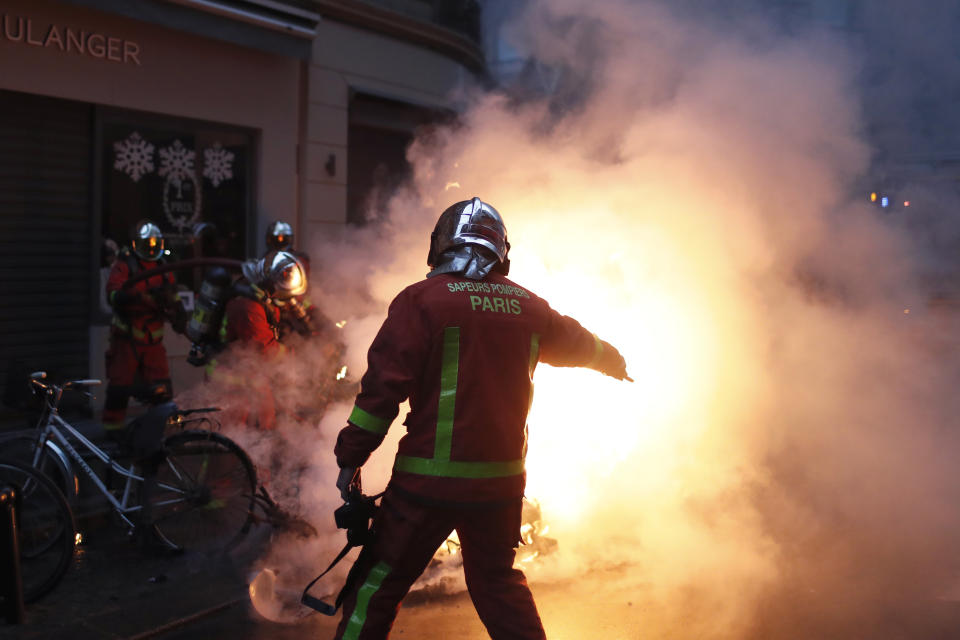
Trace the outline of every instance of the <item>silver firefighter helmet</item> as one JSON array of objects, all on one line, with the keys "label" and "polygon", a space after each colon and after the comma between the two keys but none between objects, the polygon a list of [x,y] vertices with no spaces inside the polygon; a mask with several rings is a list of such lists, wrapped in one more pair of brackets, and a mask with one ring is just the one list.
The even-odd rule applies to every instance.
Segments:
[{"label": "silver firefighter helmet", "polygon": [[302,264],[293,254],[283,251],[270,251],[261,259],[244,262],[242,269],[244,277],[251,283],[256,285],[265,291],[270,297],[278,299],[287,299],[303,295],[307,289],[307,279],[305,270]]},{"label": "silver firefighter helmet", "polygon": [[133,228],[132,237],[132,247],[135,254],[143,260],[151,261],[155,261],[162,256],[164,249],[164,239],[163,234],[157,225],[147,219],[138,221]]},{"label": "silver firefighter helmet", "polygon": [[510,247],[504,222],[497,209],[475,197],[470,200],[460,201],[450,206],[441,214],[432,233],[427,265],[435,269],[443,260],[443,256],[451,250],[466,245],[481,247],[491,252],[498,262],[496,270],[505,275],[509,269],[509,260],[508,255]]},{"label": "silver firefighter helmet", "polygon": [[266,245],[268,251],[283,251],[291,249],[293,245],[294,236],[292,227],[289,223],[282,221],[274,221],[268,226],[266,236]]}]

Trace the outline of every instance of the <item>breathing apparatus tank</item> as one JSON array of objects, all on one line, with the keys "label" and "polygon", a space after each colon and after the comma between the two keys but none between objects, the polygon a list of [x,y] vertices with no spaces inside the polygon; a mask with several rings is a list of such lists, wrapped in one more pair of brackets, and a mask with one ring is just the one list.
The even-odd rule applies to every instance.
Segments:
[{"label": "breathing apparatus tank", "polygon": [[201,285],[195,304],[194,310],[186,328],[186,334],[193,344],[187,359],[190,364],[200,366],[205,365],[219,340],[219,332],[222,322],[226,304],[231,295],[232,279],[228,271],[218,266],[208,270]]}]

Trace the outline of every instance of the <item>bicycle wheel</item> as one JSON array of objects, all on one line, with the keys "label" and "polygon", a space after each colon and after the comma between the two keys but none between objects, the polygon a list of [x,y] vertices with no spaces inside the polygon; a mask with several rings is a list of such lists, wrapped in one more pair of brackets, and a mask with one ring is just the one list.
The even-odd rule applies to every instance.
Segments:
[{"label": "bicycle wheel", "polygon": [[71,510],[62,493],[50,480],[37,470],[18,461],[4,459],[0,461],[0,484],[12,484],[18,491],[21,498],[18,525],[18,536],[24,601],[28,603],[36,601],[55,587],[62,579],[69,567],[74,551],[76,530]]},{"label": "bicycle wheel", "polygon": [[227,549],[248,531],[253,518],[254,496],[256,478],[253,466],[245,452],[234,442],[219,434],[201,431],[186,431],[169,437],[164,441],[165,459],[158,469],[156,487],[149,498],[152,519],[163,536],[188,550],[208,553]]},{"label": "bicycle wheel", "polygon": [[51,480],[54,484],[69,500],[77,495],[76,478],[53,451],[52,447],[57,445],[48,441],[40,455],[36,457],[37,436],[17,436],[2,442],[2,454],[3,458],[21,462],[38,470]]}]

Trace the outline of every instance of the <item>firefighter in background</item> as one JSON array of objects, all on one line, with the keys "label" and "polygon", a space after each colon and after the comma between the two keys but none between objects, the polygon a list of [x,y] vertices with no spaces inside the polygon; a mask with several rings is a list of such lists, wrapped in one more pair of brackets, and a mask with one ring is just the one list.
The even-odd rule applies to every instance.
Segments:
[{"label": "firefighter in background", "polygon": [[[273,358],[281,357],[287,350],[280,337],[280,326],[283,321],[302,322],[305,315],[295,300],[307,291],[307,277],[303,265],[293,254],[283,251],[271,251],[261,259],[243,263],[243,279],[233,285],[235,294],[226,304],[220,338],[222,343],[233,351],[207,366],[210,377],[244,389],[250,404],[242,410],[243,415],[235,417],[236,421],[250,423],[264,430],[273,430],[276,425],[276,411],[268,380],[256,380],[256,371],[241,371],[243,359],[253,354],[258,357]],[[235,351],[247,352],[243,356]]]},{"label": "firefighter in background", "polygon": [[106,375],[108,380],[103,415],[104,428],[114,437],[123,429],[128,402],[131,396],[147,404],[157,404],[172,399],[172,388],[166,351],[163,344],[164,324],[169,319],[176,331],[183,332],[186,314],[176,294],[175,278],[171,272],[150,277],[127,288],[122,287],[132,277],[163,264],[164,238],[158,226],[147,220],[142,220],[133,227],[131,246],[122,248],[112,265],[106,284],[106,297],[113,310],[109,347],[106,353]]},{"label": "firefighter in background", "polygon": [[267,252],[282,251],[289,253],[296,257],[300,262],[308,277],[310,270],[310,259],[308,254],[294,249],[294,235],[292,227],[288,222],[278,220],[273,222],[268,226],[266,234],[266,244]]},{"label": "firefighter in background", "polygon": [[[306,291],[301,295],[296,297],[296,302],[307,315],[308,321],[312,328],[311,333],[303,333],[302,324],[293,321],[300,309],[295,309],[293,313],[282,313],[279,329],[281,342],[295,333],[307,338],[321,332],[330,333],[330,322],[313,303]],[[266,245],[268,253],[276,251],[283,251],[295,256],[303,267],[305,274],[309,279],[310,273],[310,254],[294,249],[294,235],[292,227],[289,223],[282,221],[274,221],[268,227],[266,235]],[[281,302],[280,307],[285,303]]]},{"label": "firefighter in background", "polygon": [[503,220],[495,209],[477,198],[454,204],[441,214],[431,238],[428,278],[404,289],[394,300],[368,354],[368,367],[347,426],[340,431],[334,451],[340,470],[336,485],[347,500],[355,473],[382,442],[403,401],[409,399],[410,407],[391,478],[373,525],[374,537],[362,550],[344,592],[343,615],[335,638],[386,639],[402,599],[453,529],[459,534],[466,583],[478,613],[493,640],[545,638],[540,618],[522,572],[512,567],[520,534],[522,503],[525,485],[526,419],[533,392],[532,376],[537,363],[591,368],[620,380],[629,380],[624,359],[614,347],[591,334],[572,318],[560,315],[535,294],[507,279],[509,245]]}]

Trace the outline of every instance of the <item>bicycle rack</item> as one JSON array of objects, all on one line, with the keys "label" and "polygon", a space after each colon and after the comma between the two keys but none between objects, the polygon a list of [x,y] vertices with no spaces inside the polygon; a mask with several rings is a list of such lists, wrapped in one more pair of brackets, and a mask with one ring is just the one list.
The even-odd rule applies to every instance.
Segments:
[{"label": "bicycle rack", "polygon": [[18,540],[18,522],[20,494],[14,486],[1,486],[0,491],[0,596],[4,616],[10,624],[22,624],[24,620],[24,604]]}]

